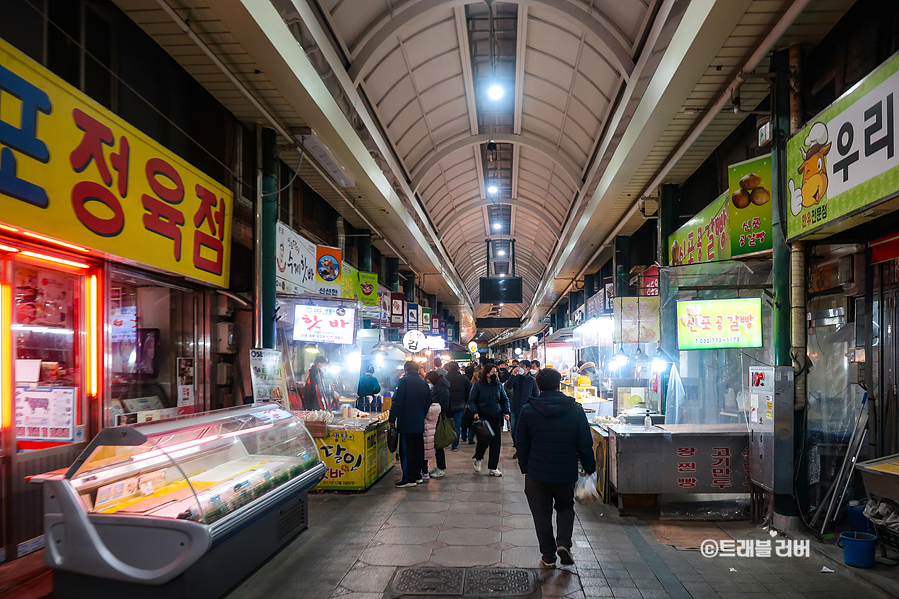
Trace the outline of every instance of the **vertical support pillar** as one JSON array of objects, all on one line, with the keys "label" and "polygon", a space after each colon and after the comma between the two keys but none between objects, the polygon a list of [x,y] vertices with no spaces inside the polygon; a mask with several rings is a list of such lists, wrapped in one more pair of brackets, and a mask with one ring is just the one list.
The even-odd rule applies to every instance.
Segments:
[{"label": "vertical support pillar", "polygon": [[[386,276],[385,285],[389,288],[391,292],[400,292],[399,273],[399,258],[395,257],[386,257]],[[388,340],[393,341],[399,340],[399,329],[394,328],[392,326],[388,330]]]},{"label": "vertical support pillar", "polygon": [[371,239],[371,230],[367,229],[359,230],[360,235],[357,239],[357,244],[359,255],[359,262],[360,270],[364,272],[373,272],[372,266]]},{"label": "vertical support pillar", "polygon": [[414,282],[414,276],[412,272],[404,271],[401,274],[403,278],[402,281],[402,287],[406,302],[412,303],[415,301]]},{"label": "vertical support pillar", "polygon": [[276,138],[275,130],[263,127],[261,132],[262,184],[262,305],[262,347],[275,348],[275,324],[274,319],[275,307],[276,257],[275,253],[277,210],[277,171],[274,153]]},{"label": "vertical support pillar", "polygon": [[678,209],[679,197],[679,186],[674,184],[663,184],[661,187],[659,217],[658,223],[660,234],[660,265],[668,265],[670,258],[668,244],[668,239],[678,227],[679,221]]},{"label": "vertical support pillar", "polygon": [[394,257],[387,257],[387,278],[385,282],[392,292],[400,292],[399,277],[399,259]]},{"label": "vertical support pillar", "polygon": [[596,293],[595,284],[595,274],[584,274],[584,291],[585,301],[591,297]]},{"label": "vertical support pillar", "polygon": [[629,275],[631,266],[630,261],[630,240],[628,236],[616,236],[615,241],[614,257],[615,279],[615,297],[624,297],[629,296]]},{"label": "vertical support pillar", "polygon": [[[779,51],[772,56],[771,67],[776,75],[772,92],[773,98],[772,126],[774,131],[772,154],[772,181],[773,187],[772,202],[773,284],[774,307],[772,321],[775,366],[792,366],[792,361],[790,353],[791,337],[790,311],[791,305],[791,263],[790,248],[786,241],[786,216],[789,205],[786,183],[789,176],[786,169],[786,142],[789,135],[789,68],[787,51]],[[774,497],[774,513],[788,517],[797,515],[798,511],[791,493],[776,493]],[[801,437],[794,428],[794,444],[803,446],[804,430]],[[797,487],[805,487],[803,481]]]}]

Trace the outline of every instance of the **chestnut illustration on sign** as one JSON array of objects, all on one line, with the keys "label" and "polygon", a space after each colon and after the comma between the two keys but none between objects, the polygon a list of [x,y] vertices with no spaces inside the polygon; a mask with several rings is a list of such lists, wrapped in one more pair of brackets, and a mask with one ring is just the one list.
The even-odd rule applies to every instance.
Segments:
[{"label": "chestnut illustration on sign", "polygon": [[732,202],[736,208],[741,209],[748,207],[751,203],[760,206],[765,204],[771,200],[770,192],[765,188],[760,186],[761,182],[761,177],[755,173],[750,173],[743,176],[740,181],[740,189],[735,192],[732,196]]}]

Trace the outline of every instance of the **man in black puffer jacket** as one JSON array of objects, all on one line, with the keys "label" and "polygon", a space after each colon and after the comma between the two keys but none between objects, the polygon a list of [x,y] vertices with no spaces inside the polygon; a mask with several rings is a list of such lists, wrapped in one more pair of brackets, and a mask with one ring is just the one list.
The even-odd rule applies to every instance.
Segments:
[{"label": "man in black puffer jacket", "polygon": [[[596,467],[589,424],[582,407],[571,397],[559,392],[561,376],[555,369],[544,369],[535,378],[542,395],[523,406],[519,414],[516,438],[520,471],[526,475],[525,492],[533,518],[542,556],[542,566],[554,568],[557,552],[563,565],[574,564],[571,553],[574,512],[574,485],[578,477],[578,458],[588,475],[594,474]],[[553,536],[552,513],[554,502],[557,515],[558,534]]]}]

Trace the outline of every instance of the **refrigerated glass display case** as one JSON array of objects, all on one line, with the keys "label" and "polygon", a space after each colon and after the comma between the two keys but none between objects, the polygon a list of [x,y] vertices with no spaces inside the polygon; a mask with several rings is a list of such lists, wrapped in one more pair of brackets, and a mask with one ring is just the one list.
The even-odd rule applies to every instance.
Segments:
[{"label": "refrigerated glass display case", "polygon": [[286,410],[270,404],[259,404],[161,421],[102,430],[65,474],[42,475],[32,480],[43,484],[47,561],[54,569],[54,596],[219,597],[307,525],[306,491],[322,479],[324,472],[316,447],[301,420]]}]

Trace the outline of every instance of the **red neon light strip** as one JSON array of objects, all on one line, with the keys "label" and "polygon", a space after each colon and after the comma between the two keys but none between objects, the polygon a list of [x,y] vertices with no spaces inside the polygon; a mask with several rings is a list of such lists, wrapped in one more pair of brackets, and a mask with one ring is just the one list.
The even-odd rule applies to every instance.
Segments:
[{"label": "red neon light strip", "polygon": [[19,249],[11,246],[3,245],[5,244],[0,244],[0,251],[2,251],[16,253],[20,251]]},{"label": "red neon light strip", "polygon": [[11,426],[13,409],[12,402],[12,368],[13,362],[11,337],[12,313],[12,291],[10,286],[6,284],[0,284],[0,427],[6,429]]},{"label": "red neon light strip", "polygon": [[0,229],[16,233],[20,231],[19,229],[11,226],[0,223]]},{"label": "red neon light strip", "polygon": [[89,253],[89,249],[66,242],[58,240],[42,235],[25,231],[23,231],[22,234],[29,237],[43,241],[82,252]]},{"label": "red neon light strip", "polygon": [[22,255],[23,255],[38,259],[61,264],[77,268],[86,269],[91,267],[87,264],[73,261],[26,250],[21,250]]}]

